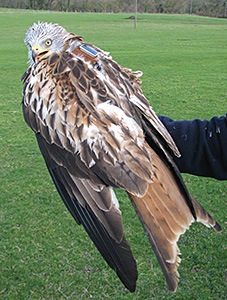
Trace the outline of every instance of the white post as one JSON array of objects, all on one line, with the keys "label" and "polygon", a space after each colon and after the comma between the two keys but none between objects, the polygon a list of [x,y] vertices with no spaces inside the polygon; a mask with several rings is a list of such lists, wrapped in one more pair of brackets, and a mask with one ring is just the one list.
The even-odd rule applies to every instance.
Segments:
[{"label": "white post", "polygon": [[137,23],[137,0],[135,2],[135,12],[134,25],[134,29],[136,29]]}]

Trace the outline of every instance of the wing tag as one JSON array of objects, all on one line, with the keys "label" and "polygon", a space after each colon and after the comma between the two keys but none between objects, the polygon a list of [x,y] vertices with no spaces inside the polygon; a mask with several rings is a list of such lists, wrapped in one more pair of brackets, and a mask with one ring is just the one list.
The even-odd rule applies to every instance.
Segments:
[{"label": "wing tag", "polygon": [[86,54],[92,57],[93,58],[97,56],[98,55],[98,51],[97,51],[92,47],[88,45],[84,44],[80,46],[80,50],[82,51]]}]

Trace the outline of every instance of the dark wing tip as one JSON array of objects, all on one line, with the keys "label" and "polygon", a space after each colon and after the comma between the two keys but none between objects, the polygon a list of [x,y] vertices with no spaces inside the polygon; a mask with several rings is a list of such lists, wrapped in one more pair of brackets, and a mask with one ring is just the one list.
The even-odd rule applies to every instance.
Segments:
[{"label": "dark wing tip", "polygon": [[177,270],[176,272],[172,272],[170,273],[166,272],[164,273],[166,281],[168,287],[168,291],[172,292],[176,292],[177,290],[179,280],[179,276]]},{"label": "dark wing tip", "polygon": [[217,231],[219,232],[223,230],[222,229],[218,222],[216,222],[213,228]]},{"label": "dark wing tip", "polygon": [[95,245],[103,257],[110,267],[114,269],[119,278],[127,289],[131,292],[134,292],[136,288],[136,283],[138,275],[136,264],[132,253],[129,245],[124,237],[120,243],[116,242],[113,238],[112,239],[102,224],[97,218],[88,206],[85,207],[81,206],[77,200],[73,200],[73,204],[75,208],[76,213],[85,229]]}]

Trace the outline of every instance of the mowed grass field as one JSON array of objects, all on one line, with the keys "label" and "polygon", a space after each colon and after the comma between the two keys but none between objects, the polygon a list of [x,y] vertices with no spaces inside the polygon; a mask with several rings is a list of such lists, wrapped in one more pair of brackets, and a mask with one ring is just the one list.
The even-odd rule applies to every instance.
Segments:
[{"label": "mowed grass field", "polygon": [[133,26],[133,20],[125,19],[131,15],[117,14],[97,14],[57,13],[0,9],[0,180],[1,225],[0,238],[0,298],[13,300],[38,299],[177,299],[226,299],[227,286],[226,281],[227,256],[226,249],[226,213],[227,183],[207,178],[185,175],[183,176],[190,191],[221,225],[223,230],[219,235],[199,224],[194,224],[178,242],[182,253],[182,260],[179,270],[181,276],[178,291],[174,294],[167,292],[164,278],[145,234],[126,195],[121,191],[117,192],[123,214],[126,235],[137,261],[139,274],[136,293],[132,294],[125,289],[113,271],[105,263],[83,229],[74,222],[57,193],[48,174],[33,134],[24,122],[21,110],[21,93],[22,87],[20,79],[27,66],[27,50],[23,42],[25,32],[33,22],[42,21],[57,22],[68,30],[83,36],[89,42],[111,52],[113,58],[121,64],[134,70],[143,70],[143,91],[158,114],[167,115],[175,119],[210,118],[214,115],[222,115],[226,114],[227,84],[227,20],[184,15],[138,15],[137,30]]}]

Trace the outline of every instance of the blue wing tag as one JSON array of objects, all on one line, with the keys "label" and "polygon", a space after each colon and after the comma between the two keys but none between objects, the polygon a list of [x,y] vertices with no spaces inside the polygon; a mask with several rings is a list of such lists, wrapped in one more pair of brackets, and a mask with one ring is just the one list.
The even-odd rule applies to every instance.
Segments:
[{"label": "blue wing tag", "polygon": [[80,46],[80,50],[87,54],[88,55],[92,57],[96,57],[98,55],[98,51],[97,51],[91,46],[85,44]]}]

